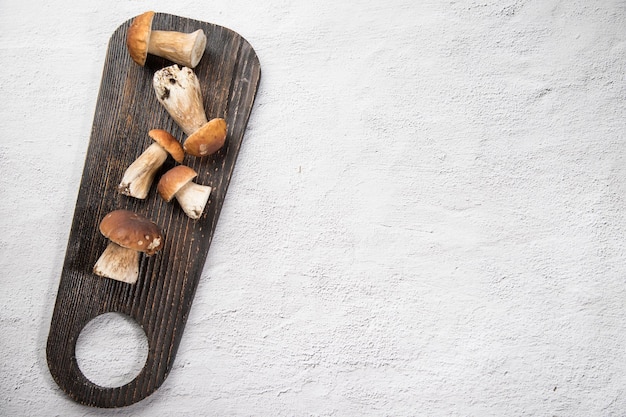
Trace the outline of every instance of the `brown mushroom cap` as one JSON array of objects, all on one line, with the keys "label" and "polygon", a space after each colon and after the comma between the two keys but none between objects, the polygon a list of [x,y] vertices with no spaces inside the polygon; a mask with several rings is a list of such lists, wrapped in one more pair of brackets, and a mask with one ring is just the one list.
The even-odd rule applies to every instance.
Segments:
[{"label": "brown mushroom cap", "polygon": [[178,163],[182,163],[184,158],[184,152],[183,148],[176,138],[166,131],[161,129],[153,129],[148,132],[148,134],[151,138],[168,152]]},{"label": "brown mushroom cap", "polygon": [[169,170],[161,177],[157,187],[157,191],[162,198],[168,202],[172,199],[177,192],[185,185],[196,177],[197,175],[196,171],[189,167],[184,165],[179,165]]},{"label": "brown mushroom cap", "polygon": [[199,157],[209,155],[219,150],[224,145],[227,133],[227,122],[222,118],[214,118],[197,130],[186,139],[183,145],[184,149],[188,154]]},{"label": "brown mushroom cap", "polygon": [[149,257],[160,250],[163,244],[163,236],[158,226],[150,220],[134,212],[127,210],[115,210],[106,215],[100,223],[100,232],[111,241],[123,247],[146,253]]},{"label": "brown mushroom cap", "polygon": [[140,15],[136,16],[127,31],[127,37],[126,41],[128,50],[131,57],[136,63],[142,66],[144,65],[147,57],[149,41],[152,29],[151,30],[153,17],[155,13],[152,11],[148,11]]}]

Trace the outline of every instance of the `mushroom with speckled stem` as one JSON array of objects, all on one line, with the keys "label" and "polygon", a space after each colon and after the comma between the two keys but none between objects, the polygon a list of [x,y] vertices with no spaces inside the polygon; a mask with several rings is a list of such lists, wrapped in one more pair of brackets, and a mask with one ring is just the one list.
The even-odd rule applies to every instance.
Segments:
[{"label": "mushroom with speckled stem", "polygon": [[183,147],[185,152],[193,156],[201,157],[215,153],[225,144],[227,133],[227,124],[224,118],[214,118],[209,121],[206,117],[199,80],[191,68],[172,65],[156,71],[153,77],[153,86],[158,100],[164,107],[170,115],[188,137],[184,140]]}]

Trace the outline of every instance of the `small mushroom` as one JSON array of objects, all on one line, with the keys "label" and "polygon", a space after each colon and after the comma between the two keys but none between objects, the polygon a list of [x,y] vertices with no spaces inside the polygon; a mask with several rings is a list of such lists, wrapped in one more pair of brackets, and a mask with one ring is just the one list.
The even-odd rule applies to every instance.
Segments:
[{"label": "small mushroom", "polygon": [[189,217],[195,220],[199,218],[203,212],[211,192],[212,188],[208,186],[197,184],[192,181],[198,174],[191,168],[184,165],[178,165],[168,171],[161,177],[157,187],[158,194],[169,203],[175,197],[183,210]]},{"label": "small mushroom", "polygon": [[204,53],[207,39],[202,29],[199,29],[191,33],[184,33],[173,31],[152,30],[153,11],[147,11],[134,19],[127,31],[127,37],[126,41],[129,53],[134,61],[141,66],[145,65],[146,58],[148,53],[164,58],[176,63],[193,68],[195,68],[201,59]]},{"label": "small mushroom", "polygon": [[181,68],[177,65],[171,65],[155,72],[153,79],[153,86],[159,101],[188,137],[183,144],[184,150],[191,155],[200,157],[208,155],[217,151],[224,145],[227,132],[226,121],[219,117],[208,122],[203,103],[201,90],[199,81],[192,69],[185,67]]},{"label": "small mushroom", "polygon": [[154,141],[126,170],[120,183],[118,189],[122,194],[141,199],[146,198],[157,171],[163,165],[169,153],[177,162],[182,163],[184,156],[184,151],[178,140],[166,131],[161,129],[152,129],[147,133]]},{"label": "small mushroom", "polygon": [[134,212],[126,210],[116,210],[107,214],[101,221],[99,228],[102,235],[109,239],[109,243],[94,266],[93,271],[96,275],[113,279],[131,284],[137,282],[139,270],[139,256],[141,251],[148,256],[152,256],[162,248],[163,242],[163,237],[159,227],[152,221]]}]

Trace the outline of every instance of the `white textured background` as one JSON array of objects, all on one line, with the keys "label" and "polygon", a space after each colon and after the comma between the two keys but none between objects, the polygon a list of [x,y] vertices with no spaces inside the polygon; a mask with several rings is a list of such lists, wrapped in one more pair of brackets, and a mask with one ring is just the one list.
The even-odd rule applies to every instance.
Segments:
[{"label": "white textured background", "polygon": [[[0,0],[0,262],[0,414],[12,416],[626,416],[626,16],[625,0],[402,0],[340,2],[328,0],[288,1],[71,1]],[[263,72],[259,93],[174,369],[162,387],[145,401],[121,410],[97,410],[73,403],[52,381],[45,361],[45,345],[92,122],[109,35],[126,19],[150,9],[220,24],[238,32],[252,44],[260,57]],[[86,355],[115,363],[97,344],[85,345]]]}]

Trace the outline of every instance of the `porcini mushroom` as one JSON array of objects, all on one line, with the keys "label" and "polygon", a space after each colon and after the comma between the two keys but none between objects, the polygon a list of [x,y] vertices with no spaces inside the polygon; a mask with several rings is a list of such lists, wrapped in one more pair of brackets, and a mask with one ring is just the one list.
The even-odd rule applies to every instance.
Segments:
[{"label": "porcini mushroom", "polygon": [[123,194],[140,199],[146,198],[157,171],[167,159],[168,154],[172,156],[177,162],[182,163],[184,156],[184,150],[176,138],[166,131],[161,129],[152,129],[147,134],[155,141],[127,168],[117,189]]},{"label": "porcini mushroom", "polygon": [[184,151],[191,155],[198,157],[201,157],[212,154],[218,150],[224,145],[227,133],[227,126],[226,121],[222,118],[214,118],[185,139],[183,146]]},{"label": "porcini mushroom", "polygon": [[205,50],[207,39],[202,29],[199,29],[191,33],[183,33],[175,31],[152,30],[152,23],[155,12],[148,11],[132,19],[133,21],[127,31],[127,37],[126,42],[129,53],[134,61],[141,66],[145,65],[146,58],[148,53],[154,55],[167,59],[171,61],[188,67],[195,68],[201,59]]},{"label": "porcini mushroom", "polygon": [[203,212],[212,189],[210,186],[197,184],[192,181],[197,175],[196,171],[189,167],[184,165],[178,165],[168,171],[161,177],[157,186],[157,190],[160,196],[169,203],[175,197],[186,215],[195,220],[199,218]]},{"label": "porcini mushroom", "polygon": [[159,227],[152,221],[134,212],[127,210],[116,210],[107,214],[100,223],[99,228],[102,235],[109,239],[109,243],[94,266],[93,271],[96,275],[132,284],[137,281],[139,270],[139,256],[142,251],[148,256],[152,256],[162,248],[163,242],[163,237]]},{"label": "porcini mushroom", "polygon": [[155,72],[153,79],[153,86],[159,101],[188,137],[183,144],[185,151],[194,156],[202,157],[215,152],[221,148],[225,142],[227,131],[226,121],[222,118],[215,118],[208,122],[202,99],[202,95],[199,81],[192,69],[185,67],[181,68],[177,65],[171,65]]},{"label": "porcini mushroom", "polygon": [[174,120],[182,129],[186,135],[190,135],[207,123],[207,120],[202,99],[202,94],[199,80],[191,68],[172,65],[156,71],[153,77],[153,86],[157,96],[158,101],[162,104]]}]

